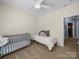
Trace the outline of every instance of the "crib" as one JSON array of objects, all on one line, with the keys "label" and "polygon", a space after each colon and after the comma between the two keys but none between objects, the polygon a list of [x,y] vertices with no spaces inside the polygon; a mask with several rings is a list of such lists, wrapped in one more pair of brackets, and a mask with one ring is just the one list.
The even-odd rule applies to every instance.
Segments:
[{"label": "crib", "polygon": [[0,47],[0,57],[1,57],[15,51],[22,48],[27,46],[30,45],[31,41],[31,37],[30,34],[26,33],[27,34],[23,34],[11,35],[7,35],[3,37],[8,37],[9,38],[9,42],[5,45]]}]

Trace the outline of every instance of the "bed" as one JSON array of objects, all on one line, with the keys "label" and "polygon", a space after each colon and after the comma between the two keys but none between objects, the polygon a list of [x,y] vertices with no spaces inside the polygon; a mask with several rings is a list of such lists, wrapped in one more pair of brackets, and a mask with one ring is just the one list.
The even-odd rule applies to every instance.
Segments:
[{"label": "bed", "polygon": [[57,39],[53,37],[47,36],[49,37],[45,36],[33,35],[32,38],[33,40],[39,43],[46,45],[50,51],[51,51],[57,41]]}]

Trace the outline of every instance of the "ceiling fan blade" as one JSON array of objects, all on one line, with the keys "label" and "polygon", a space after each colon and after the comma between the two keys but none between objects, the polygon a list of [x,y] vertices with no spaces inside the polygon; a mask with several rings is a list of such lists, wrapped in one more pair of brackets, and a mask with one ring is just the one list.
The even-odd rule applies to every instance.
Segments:
[{"label": "ceiling fan blade", "polygon": [[39,0],[38,2],[41,4],[44,0]]},{"label": "ceiling fan blade", "polygon": [[38,9],[43,8],[50,8],[50,7],[46,5],[42,5],[42,2],[45,0],[34,0],[34,8]]},{"label": "ceiling fan blade", "polygon": [[45,5],[40,5],[40,7],[45,8],[51,8],[49,6]]},{"label": "ceiling fan blade", "polygon": [[34,4],[40,4],[45,0],[34,0]]},{"label": "ceiling fan blade", "polygon": [[34,0],[35,3],[39,2],[37,1],[39,0]]}]

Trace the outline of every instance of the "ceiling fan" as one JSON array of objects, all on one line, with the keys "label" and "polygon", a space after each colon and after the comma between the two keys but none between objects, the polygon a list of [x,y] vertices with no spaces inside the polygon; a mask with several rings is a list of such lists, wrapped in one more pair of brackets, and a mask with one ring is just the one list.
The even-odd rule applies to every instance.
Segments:
[{"label": "ceiling fan", "polygon": [[51,8],[47,5],[46,5],[42,3],[46,0],[34,0],[33,5],[34,3],[34,8],[38,9],[43,8]]}]

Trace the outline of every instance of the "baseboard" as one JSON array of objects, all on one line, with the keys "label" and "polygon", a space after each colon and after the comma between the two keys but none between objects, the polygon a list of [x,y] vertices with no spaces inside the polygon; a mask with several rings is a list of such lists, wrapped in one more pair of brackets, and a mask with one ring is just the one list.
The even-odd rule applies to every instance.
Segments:
[{"label": "baseboard", "polygon": [[62,43],[57,43],[57,46],[62,47],[64,47],[64,43],[60,44]]}]

